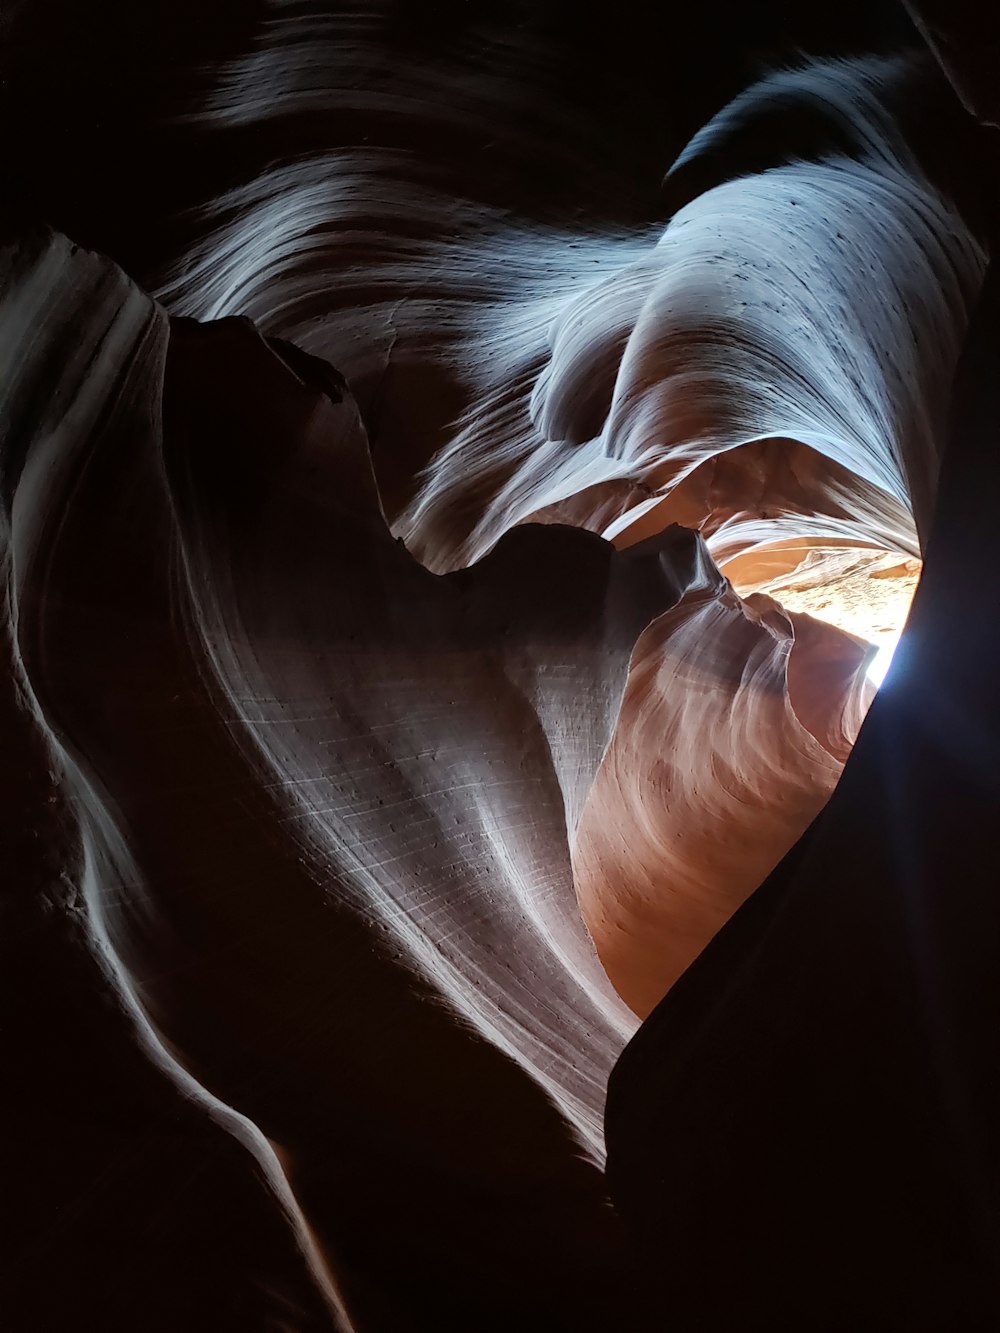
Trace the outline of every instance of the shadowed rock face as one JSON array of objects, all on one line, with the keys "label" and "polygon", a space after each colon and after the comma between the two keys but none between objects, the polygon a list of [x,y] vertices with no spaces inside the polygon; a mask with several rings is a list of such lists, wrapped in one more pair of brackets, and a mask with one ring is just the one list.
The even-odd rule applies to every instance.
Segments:
[{"label": "shadowed rock face", "polygon": [[1000,1311],[996,1064],[998,913],[992,827],[999,794],[990,755],[1000,721],[994,695],[997,596],[962,573],[987,556],[998,491],[996,362],[1000,308],[995,271],[991,270],[956,380],[955,405],[936,521],[901,654],[869,714],[836,792],[807,834],[659,1005],[616,1066],[609,1093],[607,1124],[611,1189],[647,1268],[656,1268],[660,1309],[697,1313],[697,1327],[767,1329],[807,1321],[810,1328],[866,1327],[987,1329]]},{"label": "shadowed rock face", "polygon": [[[559,14],[436,12],[429,28],[392,8],[353,13],[275,2],[195,39],[179,18],[168,50],[192,85],[138,78],[150,52],[80,114],[127,108],[163,137],[162,175],[152,195],[100,178],[124,215],[60,195],[17,150],[23,216],[6,224],[0,261],[0,476],[6,762],[1,814],[8,913],[13,1234],[3,1275],[12,1330],[528,1330],[989,1327],[997,1310],[990,1087],[992,895],[969,890],[990,822],[992,593],[970,600],[968,569],[987,569],[993,474],[984,466],[995,309],[988,282],[954,393],[952,379],[986,267],[981,144],[941,74],[873,19],[827,50],[882,53],[803,63],[693,112],[675,92],[669,131],[619,47],[583,33],[573,61]],[[834,601],[863,572],[917,571],[926,568],[898,663],[869,715],[873,650]],[[12,47],[37,61],[63,44],[15,13]],[[647,173],[678,153],[659,216]],[[738,28],[719,87],[741,87]],[[609,86],[588,99],[582,74],[605,59]],[[148,240],[121,235],[147,209]]]}]

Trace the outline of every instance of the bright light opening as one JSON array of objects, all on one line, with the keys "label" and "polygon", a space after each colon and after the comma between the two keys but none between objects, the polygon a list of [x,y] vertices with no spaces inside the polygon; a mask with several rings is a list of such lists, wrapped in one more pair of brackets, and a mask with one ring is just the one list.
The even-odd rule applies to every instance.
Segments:
[{"label": "bright light opening", "polygon": [[[758,590],[772,596],[788,611],[808,613],[876,646],[877,651],[867,668],[867,677],[878,689],[890,668],[920,575],[921,561],[888,552],[815,543],[806,547],[790,544],[785,555],[780,546],[758,558],[758,567],[772,576],[755,582],[733,579],[740,594]],[[773,566],[783,559],[793,562],[792,567],[776,573]]]},{"label": "bright light opening", "polygon": [[867,676],[877,688],[881,686],[889,669],[901,636],[900,632],[876,636],[868,641],[874,642],[878,650],[876,654],[867,667]]}]

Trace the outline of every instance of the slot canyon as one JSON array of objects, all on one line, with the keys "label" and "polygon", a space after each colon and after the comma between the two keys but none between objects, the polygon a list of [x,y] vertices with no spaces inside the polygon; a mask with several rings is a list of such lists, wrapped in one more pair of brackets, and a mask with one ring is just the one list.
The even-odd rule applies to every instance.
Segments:
[{"label": "slot canyon", "polygon": [[0,223],[0,552],[4,576],[0,840],[6,1153],[0,1330],[19,1333],[974,1333],[1000,1328],[1000,594],[994,568],[1000,505],[1000,14],[965,0],[866,0],[589,9],[560,0],[153,0],[149,6],[13,0],[0,21],[0,77],[7,159]]}]

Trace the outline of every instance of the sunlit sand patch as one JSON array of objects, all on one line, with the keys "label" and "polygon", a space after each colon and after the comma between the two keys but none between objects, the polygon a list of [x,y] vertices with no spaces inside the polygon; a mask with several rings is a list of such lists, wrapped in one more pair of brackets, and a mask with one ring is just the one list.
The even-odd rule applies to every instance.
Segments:
[{"label": "sunlit sand patch", "polygon": [[920,576],[922,561],[889,552],[851,548],[814,548],[794,570],[760,586],[736,588],[742,595],[755,590],[773,596],[787,611],[803,612],[871,642],[878,649],[867,668],[868,678],[879,687],[887,674],[902,632]]}]

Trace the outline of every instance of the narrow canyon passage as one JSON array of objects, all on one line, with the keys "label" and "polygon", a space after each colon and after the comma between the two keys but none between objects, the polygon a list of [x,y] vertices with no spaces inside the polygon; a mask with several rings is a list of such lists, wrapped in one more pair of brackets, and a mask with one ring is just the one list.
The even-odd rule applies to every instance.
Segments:
[{"label": "narrow canyon passage", "polygon": [[613,26],[559,5],[340,5],[284,0],[151,9],[146,28],[114,4],[92,15],[50,2],[12,8],[0,58],[12,145],[0,248],[0,547],[4,570],[2,875],[10,1227],[0,1272],[0,1325],[14,1333],[338,1330],[376,1333],[987,1329],[1000,1315],[996,1076],[997,595],[990,574],[996,509],[996,150],[980,84],[962,82],[968,35],[890,1],[807,15],[789,1],[696,16],[698,44],[658,51],[641,5]]}]

